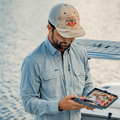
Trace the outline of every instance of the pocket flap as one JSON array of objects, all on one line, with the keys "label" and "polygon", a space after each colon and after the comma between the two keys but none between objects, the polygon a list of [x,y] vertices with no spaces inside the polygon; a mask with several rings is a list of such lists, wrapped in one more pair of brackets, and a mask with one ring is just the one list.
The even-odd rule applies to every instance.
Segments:
[{"label": "pocket flap", "polygon": [[76,69],[75,72],[76,77],[77,76],[81,75],[85,75],[85,71],[84,70],[80,70]]},{"label": "pocket flap", "polygon": [[45,80],[54,79],[59,77],[58,71],[52,70],[46,70],[41,73],[43,79]]}]

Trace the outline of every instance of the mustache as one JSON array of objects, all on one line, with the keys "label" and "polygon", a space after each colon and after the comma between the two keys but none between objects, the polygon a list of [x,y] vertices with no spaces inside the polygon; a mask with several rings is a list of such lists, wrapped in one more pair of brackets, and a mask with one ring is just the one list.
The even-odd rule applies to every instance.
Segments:
[{"label": "mustache", "polygon": [[60,44],[64,43],[65,44],[69,44],[66,42],[60,42]]},{"label": "mustache", "polygon": [[[65,47],[66,45],[67,48],[70,47],[71,44],[69,44],[66,42],[61,42],[60,41],[59,46],[62,50],[63,46]],[[64,43],[64,45],[61,44]]]}]

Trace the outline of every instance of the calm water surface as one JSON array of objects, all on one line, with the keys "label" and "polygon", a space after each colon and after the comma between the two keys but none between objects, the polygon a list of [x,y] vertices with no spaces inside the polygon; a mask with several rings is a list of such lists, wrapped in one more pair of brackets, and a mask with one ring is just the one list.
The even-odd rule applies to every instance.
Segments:
[{"label": "calm water surface", "polygon": [[[44,41],[47,36],[48,31],[46,26],[48,17],[49,11],[51,7],[60,2],[64,2],[63,0],[51,0],[53,1],[45,0],[0,0],[0,120],[23,120],[25,119],[32,120],[33,116],[29,114],[24,112],[21,100],[18,93],[20,82],[20,69],[24,58],[33,50],[43,41]],[[82,38],[85,38],[101,40],[120,41],[120,0],[105,0],[107,1],[101,0],[70,0],[66,2],[74,5],[80,13],[81,23],[87,34]],[[91,69],[91,73],[93,80],[94,86],[98,85],[105,82],[112,81],[120,81],[120,61],[115,61],[101,60],[93,59],[89,61]]]}]

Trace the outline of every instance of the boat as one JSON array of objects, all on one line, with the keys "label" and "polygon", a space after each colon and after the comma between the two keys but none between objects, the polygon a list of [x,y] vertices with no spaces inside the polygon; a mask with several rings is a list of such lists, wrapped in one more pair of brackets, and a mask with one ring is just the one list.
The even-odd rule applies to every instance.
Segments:
[{"label": "boat", "polygon": [[[91,59],[99,59],[116,60],[120,60],[120,42],[114,41],[95,40],[89,39],[76,39],[75,43],[81,46],[85,49],[87,50],[88,58]],[[82,109],[82,120],[120,120],[120,82],[114,82],[114,81],[112,82],[101,84],[98,86],[95,87],[98,88],[114,94],[118,96],[118,98],[111,106],[106,109],[101,110],[99,109],[95,109],[92,111],[86,109]]]},{"label": "boat", "polygon": [[77,39],[76,38],[75,43],[81,46],[87,50],[88,57],[90,58],[105,59],[116,60],[120,60],[120,42],[114,41],[109,41],[99,40],[83,39]]}]

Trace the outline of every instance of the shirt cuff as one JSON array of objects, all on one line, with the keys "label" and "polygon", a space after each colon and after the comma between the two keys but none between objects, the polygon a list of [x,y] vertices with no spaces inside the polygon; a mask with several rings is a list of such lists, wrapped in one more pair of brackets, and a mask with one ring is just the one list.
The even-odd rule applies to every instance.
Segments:
[{"label": "shirt cuff", "polygon": [[59,105],[59,100],[55,100],[57,101],[48,101],[47,103],[49,107],[49,109],[51,113],[58,112],[59,112],[58,103]]}]

